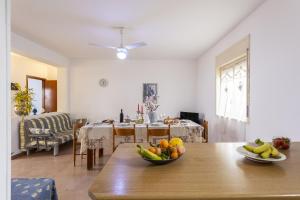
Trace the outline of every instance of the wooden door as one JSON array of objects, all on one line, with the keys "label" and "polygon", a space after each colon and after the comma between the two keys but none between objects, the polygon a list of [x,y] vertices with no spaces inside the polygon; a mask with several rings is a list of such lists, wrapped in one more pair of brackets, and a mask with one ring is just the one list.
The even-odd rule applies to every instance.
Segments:
[{"label": "wooden door", "polygon": [[45,112],[56,112],[57,110],[57,80],[46,80],[45,83]]}]

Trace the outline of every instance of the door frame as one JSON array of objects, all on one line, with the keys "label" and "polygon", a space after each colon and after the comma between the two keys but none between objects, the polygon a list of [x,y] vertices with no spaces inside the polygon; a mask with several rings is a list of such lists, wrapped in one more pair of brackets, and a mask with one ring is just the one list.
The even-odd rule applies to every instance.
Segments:
[{"label": "door frame", "polygon": [[28,90],[28,79],[32,79],[41,80],[42,82],[42,107],[45,108],[45,83],[46,79],[44,78],[34,76],[28,75],[26,75],[26,87]]},{"label": "door frame", "polygon": [[11,156],[10,158],[11,150],[11,127],[11,108],[10,73],[10,53],[11,49],[10,44],[10,36],[11,32],[10,27],[10,17],[11,9],[10,0],[0,0],[0,131],[1,135],[0,146],[0,199],[6,200],[11,199],[11,187],[10,183],[11,171]]}]

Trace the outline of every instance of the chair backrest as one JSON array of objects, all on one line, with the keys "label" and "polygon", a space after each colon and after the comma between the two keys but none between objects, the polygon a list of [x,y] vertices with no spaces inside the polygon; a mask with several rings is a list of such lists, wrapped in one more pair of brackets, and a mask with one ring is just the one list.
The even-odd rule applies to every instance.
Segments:
[{"label": "chair backrest", "polygon": [[85,125],[87,122],[87,118],[83,118],[79,119],[76,119],[74,122],[74,124],[81,124]]},{"label": "chair backrest", "polygon": [[133,140],[135,144],[136,141],[135,130],[135,125],[134,123],[133,127],[126,127],[118,128],[117,126],[117,129],[113,123],[112,127],[113,125],[113,150],[114,152],[116,148],[115,141],[115,136],[121,136],[125,137],[129,136],[133,136]]},{"label": "chair backrest", "polygon": [[117,126],[117,129],[113,123],[113,135],[116,136],[135,136],[135,125],[134,123],[133,127],[119,128]]},{"label": "chair backrest", "polygon": [[88,119],[85,118],[81,119],[76,119],[73,124],[73,136],[75,141],[77,138],[77,133],[80,129],[82,127],[86,124],[87,120]]},{"label": "chair backrest", "polygon": [[170,139],[170,124],[165,128],[149,128],[148,124],[147,127],[147,140],[149,143],[149,138],[155,136],[153,137],[168,136],[169,141]]}]

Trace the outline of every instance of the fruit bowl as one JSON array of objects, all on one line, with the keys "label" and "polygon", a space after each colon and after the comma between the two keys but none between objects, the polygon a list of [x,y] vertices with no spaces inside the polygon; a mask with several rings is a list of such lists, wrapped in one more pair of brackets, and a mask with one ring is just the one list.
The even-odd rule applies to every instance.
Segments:
[{"label": "fruit bowl", "polygon": [[181,157],[179,157],[175,159],[160,160],[154,160],[143,157],[142,156],[143,159],[149,162],[150,162],[155,165],[162,165],[170,163],[180,158]]},{"label": "fruit bowl", "polygon": [[237,148],[237,152],[244,156],[248,159],[255,162],[266,163],[276,162],[285,160],[286,158],[286,156],[280,152],[271,144],[263,141],[259,139],[256,139],[254,145],[248,144],[241,146]]},{"label": "fruit bowl", "polygon": [[241,146],[237,148],[237,152],[244,156],[245,156],[246,159],[256,162],[261,163],[265,163],[278,162],[286,160],[286,156],[284,154],[280,153],[279,154],[278,158],[273,158],[271,157],[267,158],[263,158],[260,156],[247,150],[242,146]]},{"label": "fruit bowl", "polygon": [[181,139],[179,138],[173,138],[169,141],[165,140],[164,139],[159,142],[159,144],[155,145],[151,143],[150,142],[150,147],[147,149],[142,146],[139,144],[137,144],[138,151],[137,151],[140,156],[145,160],[155,165],[162,165],[170,163],[176,160],[182,156],[185,152],[185,148]]},{"label": "fruit bowl", "polygon": [[275,137],[274,139],[273,137],[272,143],[273,141],[273,145],[275,148],[282,149],[289,149],[290,147],[290,139],[286,137]]}]

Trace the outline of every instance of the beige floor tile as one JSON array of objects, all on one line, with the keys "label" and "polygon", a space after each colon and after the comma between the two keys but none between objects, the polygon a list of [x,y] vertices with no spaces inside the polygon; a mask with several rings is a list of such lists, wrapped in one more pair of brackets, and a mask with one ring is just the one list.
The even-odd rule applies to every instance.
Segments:
[{"label": "beige floor tile", "polygon": [[12,177],[23,177],[27,178],[40,177],[46,177],[55,179],[58,193],[59,200],[90,200],[87,193],[88,189],[95,177],[100,171],[109,158],[108,156],[97,159],[97,163],[94,170],[88,171],[86,169],[86,159],[81,160],[79,155],[77,159],[76,167],[73,167],[72,144],[70,143],[61,146],[59,156],[53,156],[52,151],[48,152],[43,151],[41,152],[33,152],[28,156],[23,156],[16,159],[12,160],[11,167],[12,173]]}]

